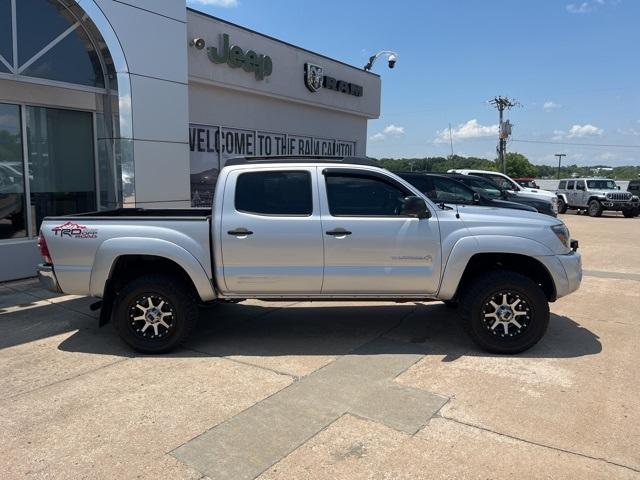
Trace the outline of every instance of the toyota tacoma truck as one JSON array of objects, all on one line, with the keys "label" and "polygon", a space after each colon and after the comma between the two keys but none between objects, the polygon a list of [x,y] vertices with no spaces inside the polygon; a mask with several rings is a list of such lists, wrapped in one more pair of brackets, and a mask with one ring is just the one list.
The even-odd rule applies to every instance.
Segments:
[{"label": "toyota tacoma truck", "polygon": [[257,299],[270,301],[295,300],[333,300],[442,301],[458,305],[467,332],[478,345],[491,352],[513,354],[529,348],[541,340],[549,321],[549,303],[576,290],[582,281],[581,258],[566,226],[560,220],[533,212],[468,206],[462,210],[434,203],[407,182],[363,157],[252,158],[230,159],[217,179],[212,211],[200,209],[170,210],[123,209],[62,217],[46,217],[42,223],[39,243],[44,262],[37,270],[41,282],[54,291],[97,297],[101,325],[111,320],[122,339],[137,351],[154,354],[169,351],[185,340],[197,321],[199,304]]}]

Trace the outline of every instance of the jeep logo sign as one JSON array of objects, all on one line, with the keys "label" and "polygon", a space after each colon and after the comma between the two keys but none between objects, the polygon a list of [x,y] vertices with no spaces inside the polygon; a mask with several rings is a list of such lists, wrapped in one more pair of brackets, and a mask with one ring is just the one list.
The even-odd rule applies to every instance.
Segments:
[{"label": "jeep logo sign", "polygon": [[232,68],[241,68],[247,72],[254,72],[256,80],[262,80],[266,77],[270,76],[273,70],[273,66],[271,58],[267,55],[259,54],[252,50],[244,51],[241,47],[234,45],[230,46],[229,34],[221,34],[221,43],[219,47],[207,47],[207,55],[210,61],[216,64],[226,63]]}]

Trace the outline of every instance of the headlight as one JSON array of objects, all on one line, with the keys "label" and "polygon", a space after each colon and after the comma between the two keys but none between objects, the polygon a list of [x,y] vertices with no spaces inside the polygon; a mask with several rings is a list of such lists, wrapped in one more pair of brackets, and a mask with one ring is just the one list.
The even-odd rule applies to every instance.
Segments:
[{"label": "headlight", "polygon": [[570,233],[566,225],[562,224],[558,224],[551,227],[552,230],[561,242],[566,248],[570,248]]}]

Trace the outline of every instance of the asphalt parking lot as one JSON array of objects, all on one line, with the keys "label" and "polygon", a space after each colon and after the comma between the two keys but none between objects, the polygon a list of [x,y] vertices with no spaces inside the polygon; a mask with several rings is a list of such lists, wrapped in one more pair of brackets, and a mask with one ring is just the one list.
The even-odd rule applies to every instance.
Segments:
[{"label": "asphalt parking lot", "polygon": [[90,299],[50,294],[31,280],[0,284],[0,440],[3,447],[0,478],[99,478],[324,479],[521,478],[640,478],[640,385],[638,381],[640,284],[640,218],[626,219],[613,213],[597,218],[569,214],[561,216],[581,245],[585,277],[580,291],[553,304],[551,326],[542,341],[530,351],[511,357],[488,355],[475,348],[463,333],[455,314],[442,304],[310,303],[267,303],[252,301],[203,310],[200,324],[187,347],[171,355],[156,357],[135,355],[116,336],[111,327],[99,329]]}]

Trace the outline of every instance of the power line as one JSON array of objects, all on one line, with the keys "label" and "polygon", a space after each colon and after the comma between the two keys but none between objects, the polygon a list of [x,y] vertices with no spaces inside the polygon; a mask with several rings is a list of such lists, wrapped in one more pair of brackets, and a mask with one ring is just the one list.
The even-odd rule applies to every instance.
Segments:
[{"label": "power line", "polygon": [[514,142],[555,145],[572,146],[596,147],[617,148],[640,148],[640,145],[620,144],[610,144],[588,143],[563,142],[559,141],[529,140],[531,139],[517,139],[515,138],[511,140]]}]

